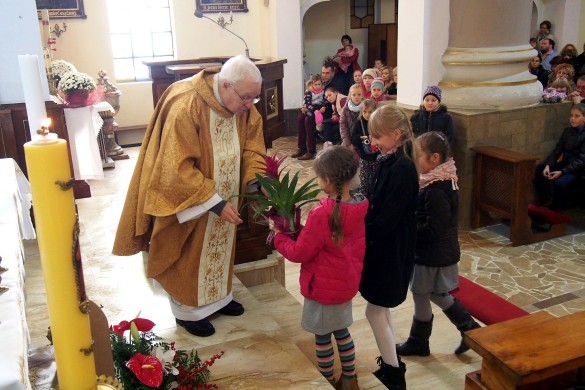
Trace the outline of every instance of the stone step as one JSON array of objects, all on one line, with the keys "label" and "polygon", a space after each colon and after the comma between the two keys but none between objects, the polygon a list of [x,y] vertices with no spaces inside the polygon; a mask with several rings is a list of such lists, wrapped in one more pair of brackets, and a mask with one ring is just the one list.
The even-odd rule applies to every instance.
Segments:
[{"label": "stone step", "polygon": [[[283,330],[282,336],[287,338],[294,342],[314,367],[316,367],[314,336],[310,333],[302,329],[301,325],[302,311],[302,304],[295,298],[282,286],[279,283],[274,282],[247,288],[263,306],[263,311],[270,314]],[[385,388],[374,375],[370,372],[369,368],[372,364],[365,365],[361,363],[360,349],[365,347],[360,348],[359,343],[356,343],[356,367],[360,389],[383,389]],[[366,320],[359,320],[356,327],[350,327],[350,333],[354,333],[358,329],[369,329],[369,325]],[[341,368],[338,358],[336,358],[335,365],[336,378],[341,374]],[[366,321],[365,326],[361,323]]]}]

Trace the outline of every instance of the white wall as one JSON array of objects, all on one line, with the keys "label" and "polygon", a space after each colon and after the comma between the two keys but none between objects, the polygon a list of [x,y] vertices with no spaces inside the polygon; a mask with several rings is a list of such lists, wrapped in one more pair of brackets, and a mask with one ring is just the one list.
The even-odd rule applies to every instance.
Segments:
[{"label": "white wall", "polygon": [[[350,26],[349,0],[330,0],[315,5],[309,8],[305,15],[303,22],[304,36],[304,50],[307,55],[306,60],[308,62],[310,73],[320,73],[322,62],[324,57],[335,55],[338,49],[341,48],[341,36],[347,34],[351,36],[354,46],[358,48],[360,54],[359,61],[361,68],[367,68],[367,41],[368,29],[351,29]],[[298,97],[300,103],[302,100],[302,96]]]},{"label": "white wall", "polygon": [[583,26],[585,19],[585,0],[540,0],[536,2],[540,14],[539,25],[542,20],[549,20],[552,24],[552,33],[555,38],[555,50],[560,51],[564,45],[571,43],[575,45],[578,49],[582,49],[583,37],[585,33]]},{"label": "white wall", "polygon": [[[106,4],[105,0],[84,0],[87,19],[74,19],[66,21],[68,29],[57,41],[57,51],[53,58],[70,61],[81,71],[95,76],[100,69],[107,70],[111,82],[121,90],[121,108],[116,120],[120,127],[145,125],[153,112],[151,82],[127,83],[116,83],[114,74]],[[296,64],[293,58],[300,56],[300,27],[296,28],[299,33],[295,36],[288,27],[295,23],[290,21],[291,11],[285,9],[282,14],[275,15],[284,8],[295,6],[297,16],[299,7],[297,2],[289,1],[247,0],[249,12],[243,13],[233,13],[234,22],[229,28],[246,40],[251,56],[265,56],[278,57],[283,54],[290,64],[285,67],[285,83],[299,81],[302,76],[301,66]],[[229,56],[244,53],[245,47],[242,41],[205,19],[199,19],[194,16],[195,6],[194,1],[172,0],[172,15],[175,27],[176,59],[184,59],[209,56]],[[291,102],[289,96],[303,95],[298,86],[289,88],[285,87],[285,109]],[[213,19],[218,18],[216,13],[205,14]],[[9,0],[16,3],[20,0]]]},{"label": "white wall", "polygon": [[[18,55],[30,54],[39,56],[39,71],[42,76],[46,74],[44,67],[39,25],[37,18],[36,5],[35,0],[2,0],[0,14],[0,104],[20,103],[25,101],[22,87],[18,59]],[[46,77],[41,77],[41,82],[46,101],[50,100],[49,95],[48,83]]]}]

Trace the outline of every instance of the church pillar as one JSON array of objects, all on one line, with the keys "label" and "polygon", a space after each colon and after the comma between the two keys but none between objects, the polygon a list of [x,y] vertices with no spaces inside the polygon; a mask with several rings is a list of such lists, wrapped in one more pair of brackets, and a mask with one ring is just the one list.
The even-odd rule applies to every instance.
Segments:
[{"label": "church pillar", "polygon": [[421,102],[422,95],[427,85],[436,84],[443,76],[443,67],[441,63],[441,57],[448,45],[449,19],[449,0],[409,0],[407,1],[399,1],[398,34],[398,51],[397,60],[399,84],[397,101],[400,105],[417,107]]},{"label": "church pillar", "polygon": [[480,109],[524,107],[538,104],[542,91],[541,84],[527,70],[528,63],[537,53],[529,44],[532,0],[494,0],[487,2],[483,0],[450,0],[449,46],[441,58],[445,72],[439,85],[443,90],[443,102],[450,108],[463,108]]}]

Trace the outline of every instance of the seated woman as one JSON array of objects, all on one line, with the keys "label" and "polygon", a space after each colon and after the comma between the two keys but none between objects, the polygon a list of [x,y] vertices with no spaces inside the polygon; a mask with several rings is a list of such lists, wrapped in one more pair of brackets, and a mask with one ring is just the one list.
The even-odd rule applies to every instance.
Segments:
[{"label": "seated woman", "polygon": [[390,100],[396,100],[397,98],[397,84],[398,78],[397,67],[394,67],[392,73],[393,73],[392,80],[392,81],[389,87],[385,90],[385,94],[388,95]]},{"label": "seated woman", "polygon": [[[561,50],[559,55],[563,58],[563,62],[569,64],[573,67],[575,73],[580,67],[580,60],[576,57],[578,57],[578,52],[574,44],[569,43],[564,46]],[[572,79],[575,83],[577,77],[575,74]]]},{"label": "seated woman", "polygon": [[380,76],[384,82],[384,87],[383,89],[385,94],[388,89],[392,83],[392,67],[388,66],[383,66],[380,70]]},{"label": "seated woman", "polygon": [[565,206],[568,186],[578,178],[585,174],[585,104],[576,104],[572,107],[569,120],[571,125],[565,128],[553,151],[549,155],[544,162],[536,167],[534,183],[538,203],[546,206],[550,205],[551,210],[560,210]]},{"label": "seated woman", "polygon": [[575,74],[575,70],[571,64],[565,63],[561,63],[554,66],[553,70],[550,72],[549,77],[548,86],[551,86],[554,81],[558,79],[566,79],[571,86],[572,90],[576,89],[575,88],[574,78]]},{"label": "seated woman", "polygon": [[541,65],[542,60],[540,54],[539,54],[533,58],[528,65],[528,69],[531,74],[536,76],[538,81],[543,85],[543,89],[547,87],[548,81],[549,72]]}]

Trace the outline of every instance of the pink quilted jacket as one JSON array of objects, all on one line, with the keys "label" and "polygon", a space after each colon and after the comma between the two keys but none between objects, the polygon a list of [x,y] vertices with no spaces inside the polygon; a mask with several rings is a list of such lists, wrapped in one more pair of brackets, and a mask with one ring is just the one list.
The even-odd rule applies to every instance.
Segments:
[{"label": "pink quilted jacket", "polygon": [[321,200],[319,206],[310,211],[305,226],[296,241],[281,232],[277,234],[274,241],[276,249],[291,262],[301,263],[300,280],[301,294],[305,297],[316,301],[322,304],[339,304],[351,300],[357,293],[361,276],[365,251],[365,224],[364,220],[368,207],[367,199],[357,203],[341,203],[344,238],[341,246],[337,247],[332,241],[328,220],[335,203],[334,199],[326,198]]}]

